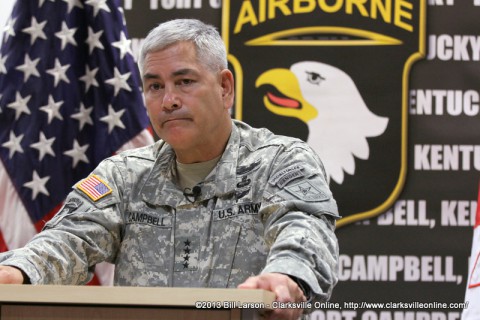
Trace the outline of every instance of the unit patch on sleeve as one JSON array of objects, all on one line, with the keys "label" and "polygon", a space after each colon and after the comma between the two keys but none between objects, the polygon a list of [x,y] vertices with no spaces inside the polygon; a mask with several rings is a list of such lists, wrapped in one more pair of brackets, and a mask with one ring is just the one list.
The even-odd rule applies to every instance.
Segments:
[{"label": "unit patch on sleeve", "polygon": [[305,201],[323,201],[328,199],[328,196],[320,190],[313,184],[309,180],[304,180],[297,183],[285,187],[285,191],[286,190],[293,195],[298,198]]},{"label": "unit patch on sleeve", "polygon": [[96,201],[111,193],[112,193],[112,189],[108,186],[106,182],[105,182],[96,175],[91,175],[78,183],[76,187],[84,193],[91,199],[94,201]]},{"label": "unit patch on sleeve", "polygon": [[271,178],[270,183],[273,185],[277,184],[279,186],[278,187],[282,188],[290,181],[300,177],[304,177],[306,175],[303,171],[303,167],[299,165],[293,165],[291,166],[286,168],[277,173]]}]

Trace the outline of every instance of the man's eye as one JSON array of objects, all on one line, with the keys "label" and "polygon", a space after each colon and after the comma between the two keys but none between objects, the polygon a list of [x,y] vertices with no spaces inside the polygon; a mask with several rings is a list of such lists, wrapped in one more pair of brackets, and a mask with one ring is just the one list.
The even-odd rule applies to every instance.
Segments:
[{"label": "man's eye", "polygon": [[306,72],[307,74],[307,81],[312,84],[319,85],[322,81],[327,80],[319,74],[315,72]]},{"label": "man's eye", "polygon": [[182,79],[180,82],[181,85],[189,85],[193,83],[193,80],[189,79]]},{"label": "man's eye", "polygon": [[150,85],[150,89],[154,90],[156,91],[161,89],[161,86],[157,83],[152,84]]}]

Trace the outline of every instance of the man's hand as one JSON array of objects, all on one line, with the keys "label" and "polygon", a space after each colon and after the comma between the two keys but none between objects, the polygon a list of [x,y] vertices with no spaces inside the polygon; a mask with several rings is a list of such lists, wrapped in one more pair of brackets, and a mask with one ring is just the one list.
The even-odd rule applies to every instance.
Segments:
[{"label": "man's hand", "polygon": [[[262,289],[274,292],[276,296],[276,301],[283,302],[299,302],[306,301],[304,294],[295,281],[292,280],[289,276],[278,273],[268,273],[248,278],[248,279],[237,287],[241,289]],[[298,319],[304,310],[302,309],[284,308],[286,309],[274,309],[266,313],[266,319],[286,319],[291,320]]]},{"label": "man's hand", "polygon": [[20,270],[14,267],[8,266],[0,266],[0,284],[23,284],[24,280],[24,276]]}]

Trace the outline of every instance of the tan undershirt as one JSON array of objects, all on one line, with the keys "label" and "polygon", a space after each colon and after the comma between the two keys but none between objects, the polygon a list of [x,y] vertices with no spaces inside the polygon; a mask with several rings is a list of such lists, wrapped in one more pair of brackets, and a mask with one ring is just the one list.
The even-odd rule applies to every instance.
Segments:
[{"label": "tan undershirt", "polygon": [[216,165],[221,156],[220,156],[211,160],[204,162],[189,164],[184,164],[176,161],[176,165],[178,182],[179,186],[183,189],[187,188],[191,189],[205,178],[213,169]]}]

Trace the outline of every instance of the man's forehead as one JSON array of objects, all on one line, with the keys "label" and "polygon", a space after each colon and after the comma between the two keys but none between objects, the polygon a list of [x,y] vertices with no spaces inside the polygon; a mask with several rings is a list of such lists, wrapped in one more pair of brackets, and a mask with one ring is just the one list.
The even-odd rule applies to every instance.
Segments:
[{"label": "man's forehead", "polygon": [[143,78],[146,79],[160,79],[164,77],[175,77],[187,75],[197,75],[201,73],[197,70],[192,68],[181,68],[177,69],[174,69],[169,72],[165,74],[161,72],[158,73],[154,71],[152,72],[147,72],[143,74]]},{"label": "man's forehead", "polygon": [[[144,74],[156,75],[165,77],[166,76],[173,76],[200,73],[201,65],[197,58],[195,50],[188,49],[181,43],[177,43],[177,44],[169,46],[165,48],[147,53],[145,57],[145,61],[143,66],[144,70],[142,70]],[[194,44],[188,43],[188,44],[192,45]]]},{"label": "man's forehead", "polygon": [[184,56],[194,58],[196,59],[197,55],[197,51],[196,47],[194,43],[190,41],[180,41],[167,45],[156,48],[154,47],[149,50],[145,55],[145,60],[151,59],[153,57],[158,56],[163,54],[171,56]]}]

